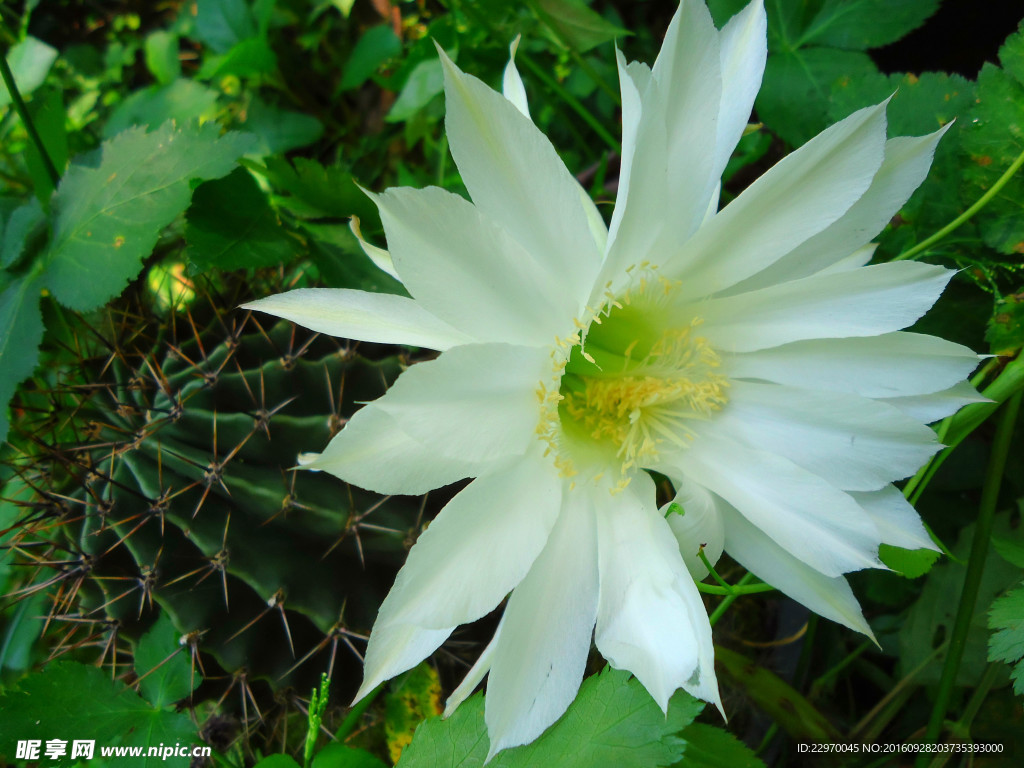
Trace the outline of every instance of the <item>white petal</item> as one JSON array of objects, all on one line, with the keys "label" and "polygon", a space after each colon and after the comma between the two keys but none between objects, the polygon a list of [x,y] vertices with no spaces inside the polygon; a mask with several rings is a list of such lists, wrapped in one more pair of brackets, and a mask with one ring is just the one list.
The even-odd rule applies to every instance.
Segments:
[{"label": "white petal", "polygon": [[727,521],[727,534],[726,547],[729,554],[752,573],[818,614],[874,638],[871,630],[846,580],[840,575],[830,577],[822,574],[781,547],[735,510],[724,504],[723,511]]},{"label": "white petal", "polygon": [[501,750],[530,742],[562,715],[576,695],[584,673],[597,611],[598,578],[594,512],[587,504],[587,495],[569,490],[562,511],[546,546],[526,577],[513,593],[506,608],[503,627],[494,652],[487,690],[485,718],[491,741],[488,759]]},{"label": "white petal", "polygon": [[762,384],[734,381],[728,390],[729,401],[706,427],[715,434],[748,446],[780,455],[841,489],[867,491],[879,489],[893,481],[910,476],[941,447],[931,429],[886,403],[843,393],[826,392],[772,384]]},{"label": "white petal", "polygon": [[705,320],[699,332],[717,350],[744,352],[776,346],[798,340],[873,336],[901,329],[913,323],[932,306],[954,273],[944,268],[922,263],[905,261],[870,266],[846,272],[813,276],[739,295],[708,301],[688,309],[689,315],[698,314]]},{"label": "white petal", "polygon": [[510,57],[503,74],[503,94],[525,117],[530,118],[527,96],[523,82],[515,65],[515,55],[522,36],[518,34],[510,45]]},{"label": "white petal", "polygon": [[698,555],[701,547],[712,566],[717,563],[723,551],[725,534],[723,521],[717,509],[714,495],[698,484],[685,477],[671,478],[677,494],[672,502],[683,508],[683,514],[665,509],[661,510],[676,539],[684,563],[695,581],[701,581],[709,575],[709,570]]},{"label": "white petal", "polygon": [[960,408],[973,403],[992,402],[983,396],[967,381],[963,381],[949,388],[938,392],[926,394],[891,398],[887,398],[883,401],[897,408],[922,423],[930,423],[938,421],[957,412]]},{"label": "white petal", "polygon": [[440,350],[470,342],[473,338],[453,328],[424,309],[412,299],[390,294],[372,293],[349,289],[306,288],[289,291],[244,304],[242,308],[263,312],[289,320],[319,333],[371,342],[417,346]]},{"label": "white petal", "polygon": [[699,651],[702,646],[713,655],[711,629],[703,603],[688,571],[683,563],[676,541],[664,518],[655,509],[653,482],[646,475],[642,482],[638,477],[616,500],[614,507],[595,498],[600,578],[600,596],[595,637],[598,650],[615,668],[628,670],[644,685],[664,712],[673,693],[698,673]]},{"label": "white petal", "polygon": [[728,360],[729,377],[761,379],[797,386],[849,393],[878,398],[925,394],[945,389],[964,379],[978,365],[979,357],[968,348],[937,337],[907,332],[895,332],[877,336],[822,340],[814,339],[794,342],[780,346],[737,355]]},{"label": "white petal", "polygon": [[539,263],[547,265],[555,285],[565,288],[581,285],[591,285],[600,263],[600,255],[593,241],[586,213],[580,202],[579,185],[563,164],[547,137],[506,99],[475,78],[463,72],[439,49],[445,75],[446,127],[452,154],[473,201],[484,215],[502,225]]},{"label": "white petal", "polygon": [[811,275],[830,266],[840,259],[863,246],[880,233],[925,178],[929,170],[937,143],[950,125],[923,137],[897,137],[886,142],[884,160],[866,192],[844,215],[828,227],[761,272],[737,286],[733,290],[751,290]]},{"label": "white petal", "polygon": [[718,179],[714,171],[716,130],[721,95],[721,67],[719,37],[706,6],[699,0],[683,0],[669,25],[663,45],[650,77],[643,68],[625,67],[620,55],[619,69],[623,100],[623,150],[618,194],[610,232],[608,255],[599,282],[602,292],[608,280],[614,284],[623,277],[626,267],[643,262],[660,263],[676,244],[685,240],[701,223]]},{"label": "white petal", "polygon": [[[698,435],[688,448],[681,449],[671,459],[680,471],[723,498],[777,543],[814,568],[829,576],[838,576],[846,572],[880,565],[877,556],[879,534],[872,521],[852,498],[817,476],[774,454],[753,450],[714,435],[709,433]],[[728,549],[729,526],[726,531]]]},{"label": "white petal", "polygon": [[589,293],[590,285],[578,286],[575,291],[555,281],[549,270],[499,226],[481,214],[472,204],[459,196],[436,187],[422,189],[394,188],[372,197],[378,205],[392,255],[401,280],[422,307],[449,324],[478,339],[528,345],[550,345],[556,336],[563,335]]},{"label": "white petal", "polygon": [[353,416],[339,434],[334,437],[323,452],[314,458],[303,462],[303,468],[326,471],[356,486],[384,494],[420,494],[481,473],[487,464],[481,462],[453,459],[410,437],[391,416],[370,405],[366,405]]},{"label": "white petal", "polygon": [[393,624],[409,623],[434,630],[471,622],[490,612],[524,577],[546,543],[559,512],[562,498],[561,479],[549,462],[541,459],[539,447],[536,453],[502,465],[473,481],[450,501],[417,540],[379,612],[378,623]]},{"label": "white petal", "polygon": [[353,704],[363,698],[381,683],[411,668],[426,658],[444,643],[454,628],[429,630],[411,625],[376,625],[371,633],[364,662],[364,676],[363,681],[354,699]]},{"label": "white petal", "polygon": [[890,485],[881,490],[867,493],[851,493],[852,498],[865,510],[875,523],[884,543],[908,549],[918,549],[923,548],[939,551],[925,529],[917,512],[898,489]]},{"label": "white petal", "polygon": [[538,384],[551,373],[549,350],[500,344],[474,345],[453,348],[434,360],[419,363],[406,370],[384,396],[373,403],[375,408],[393,417],[404,432],[440,454],[462,460],[479,462],[524,453],[529,445],[537,442],[535,430],[539,419]]},{"label": "white petal", "polygon": [[730,19],[720,32],[722,83],[722,99],[718,118],[713,179],[720,177],[750,118],[755,98],[760,88],[767,55],[767,21],[763,0],[753,0],[745,8]]},{"label": "white petal", "polygon": [[364,240],[361,233],[359,217],[351,216],[349,224],[350,231],[356,238],[364,252],[378,268],[385,272],[396,279],[400,279],[396,270],[390,254],[387,250],[375,246]]},{"label": "white petal", "polygon": [[885,103],[856,112],[822,133],[775,165],[701,228],[694,236],[674,253],[664,268],[665,276],[682,280],[681,296],[695,298],[719,292],[760,271],[837,220],[859,199],[869,186],[882,161],[886,132]]},{"label": "white petal", "polygon": [[495,648],[504,623],[504,616],[503,616],[491,640],[463,679],[447,700],[443,714],[444,718],[450,717],[461,703],[472,694],[476,687],[490,670]]}]

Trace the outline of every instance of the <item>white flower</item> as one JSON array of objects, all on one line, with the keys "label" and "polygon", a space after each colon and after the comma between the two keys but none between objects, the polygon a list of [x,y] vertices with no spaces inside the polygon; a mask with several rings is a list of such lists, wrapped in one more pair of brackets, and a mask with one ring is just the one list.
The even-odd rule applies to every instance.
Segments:
[{"label": "white flower", "polygon": [[[248,305],[331,335],[440,349],[441,356],[406,370],[386,395],[362,408],[310,466],[380,493],[418,494],[467,477],[475,479],[451,501],[417,541],[381,609],[368,644],[361,695],[430,655],[461,624],[478,620],[511,594],[496,636],[448,702],[454,708],[489,672],[486,720],[494,752],[531,741],[565,711],[581,681],[592,638],[610,664],[633,672],[663,708],[678,687],[719,705],[710,626],[694,580],[707,574],[695,555],[701,544],[712,561],[724,550],[759,577],[829,619],[871,634],[843,573],[875,566],[880,542],[911,548],[933,546],[915,512],[889,483],[912,474],[939,446],[928,423],[978,397],[962,379],[978,362],[970,349],[929,336],[900,332],[932,306],[952,272],[912,261],[867,266],[875,237],[925,177],[940,134],[886,140],[885,103],[856,112],[784,159],[719,212],[719,179],[749,117],[766,58],[766,13],[756,0],[718,32],[702,2],[683,0],[653,69],[618,58],[624,114],[620,186],[609,228],[529,116],[521,81],[511,62],[505,76],[505,98],[457,68],[443,53],[448,141],[473,202],[437,188],[391,190],[376,196],[390,251],[365,245],[369,257],[403,282],[413,299],[348,290],[300,289]],[[685,515],[659,512],[651,469],[671,479]]]}]

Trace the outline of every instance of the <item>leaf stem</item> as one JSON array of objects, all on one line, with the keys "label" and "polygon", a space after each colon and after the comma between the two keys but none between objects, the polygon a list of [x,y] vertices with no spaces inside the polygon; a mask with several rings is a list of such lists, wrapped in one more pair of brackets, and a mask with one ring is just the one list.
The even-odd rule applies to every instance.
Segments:
[{"label": "leaf stem", "polygon": [[5,54],[4,56],[0,56],[0,75],[11,97],[12,102],[25,127],[30,139],[39,153],[43,165],[54,187],[58,187],[60,176],[35,126],[17,86]]},{"label": "leaf stem", "polygon": [[969,220],[981,210],[997,195],[1024,163],[1024,151],[1022,151],[1000,178],[978,200],[959,216],[940,230],[908,250],[895,257],[893,261],[908,259],[927,249],[957,229]]},{"label": "leaf stem", "polygon": [[[1017,392],[1004,404],[997,426],[979,507],[979,513],[973,538],[971,552],[948,652],[944,664],[938,692],[924,738],[926,744],[936,743],[948,709],[973,615],[987,556],[998,497],[1023,393]],[[929,755],[923,753],[917,760],[918,768],[927,766]]]}]

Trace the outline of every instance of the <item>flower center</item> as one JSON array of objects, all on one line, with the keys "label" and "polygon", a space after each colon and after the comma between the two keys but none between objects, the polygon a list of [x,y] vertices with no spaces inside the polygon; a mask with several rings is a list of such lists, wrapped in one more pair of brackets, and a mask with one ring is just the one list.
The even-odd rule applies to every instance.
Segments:
[{"label": "flower center", "polygon": [[690,425],[694,419],[706,419],[725,405],[728,379],[719,372],[720,357],[697,332],[701,320],[694,318],[687,327],[666,327],[658,324],[674,286],[666,281],[657,281],[644,277],[635,289],[620,297],[609,297],[607,302],[576,335],[559,343],[563,350],[549,386],[543,383],[538,392],[543,407],[538,433],[556,454],[555,463],[566,477],[576,474],[575,457],[582,451],[598,449],[606,459],[612,456],[620,468],[619,488],[624,488],[633,472],[656,464],[662,450],[684,447],[693,435]]}]

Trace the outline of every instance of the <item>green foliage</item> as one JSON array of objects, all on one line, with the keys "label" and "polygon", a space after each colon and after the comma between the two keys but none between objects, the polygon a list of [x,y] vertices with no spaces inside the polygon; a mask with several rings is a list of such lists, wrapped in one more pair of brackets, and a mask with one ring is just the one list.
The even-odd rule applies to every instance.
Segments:
[{"label": "green foliage", "polygon": [[989,628],[994,631],[989,640],[988,660],[993,661],[1002,661],[1013,665],[1012,677],[1015,691],[1018,695],[1024,696],[1024,584],[993,602],[989,616]]},{"label": "green foliage", "polygon": [[[29,95],[44,82],[58,54],[56,49],[34,37],[28,36],[9,49],[5,54],[18,90],[24,96]],[[11,104],[11,96],[5,84],[0,81],[0,108]]]},{"label": "green foliage", "polygon": [[925,549],[909,550],[884,544],[880,548],[879,557],[885,565],[901,574],[908,579],[918,578],[928,572],[941,555],[937,551]]},{"label": "green foliage", "polygon": [[535,0],[535,7],[538,11],[542,20],[553,30],[559,40],[580,53],[598,46],[629,34],[629,32],[610,22],[594,11],[582,0]]},{"label": "green foliage", "polygon": [[286,262],[297,249],[297,243],[280,225],[268,200],[253,177],[245,169],[237,169],[224,178],[201,185],[194,194],[194,204],[188,215],[185,237],[189,247],[188,254],[192,263],[202,270],[217,267],[223,269],[240,269],[271,266]]},{"label": "green foliage", "polygon": [[202,681],[189,661],[187,650],[180,642],[180,638],[167,615],[161,614],[151,628],[140,640],[135,650],[134,659],[140,693],[156,708],[168,707],[189,695]]},{"label": "green foliage", "polygon": [[140,269],[140,260],[151,253],[161,231],[186,209],[190,201],[193,181],[217,178],[226,174],[252,145],[245,137],[233,134],[220,137],[217,125],[175,127],[169,122],[150,134],[139,128],[129,130],[102,145],[96,166],[73,165],[64,177],[52,202],[55,212],[51,242],[43,258],[46,266],[45,284],[60,302],[71,309],[90,310],[119,294]]},{"label": "green foliage", "polygon": [[[685,742],[676,735],[700,712],[703,704],[680,691],[673,698],[666,717],[640,683],[624,672],[608,669],[585,680],[576,699],[562,718],[532,744],[503,751],[486,765],[496,768],[523,768],[527,766],[556,765],[562,768],[594,768],[601,766],[620,768],[657,768],[674,764],[684,754]],[[447,719],[433,718],[423,723],[398,764],[402,768],[476,768],[483,766],[489,746],[484,723],[484,699],[477,694],[466,701]]]},{"label": "green foliage", "polygon": [[676,764],[680,768],[764,768],[764,764],[751,749],[728,731],[702,723],[691,723],[681,732],[681,737],[685,742],[685,751],[683,760]]},{"label": "green foliage", "polygon": [[1018,293],[1002,297],[995,302],[993,313],[986,330],[985,338],[992,354],[1009,356],[1020,350],[1024,345],[1024,293]]},{"label": "green foliage", "polygon": [[[14,760],[16,741],[23,739],[93,739],[99,744],[147,747],[162,744],[199,742],[196,727],[188,716],[146,699],[109,676],[105,670],[73,662],[55,662],[42,671],[25,677],[17,687],[0,695],[4,716],[0,728],[0,755]],[[143,756],[139,764],[147,767],[161,765],[162,758]],[[67,756],[47,763],[68,765],[72,762]]]},{"label": "green foliage", "polygon": [[418,725],[429,717],[434,717],[441,714],[441,688],[437,672],[429,663],[421,663],[400,677],[390,686],[385,699],[385,736],[389,753],[392,763],[397,763],[403,751],[409,744]]},{"label": "green foliage", "polygon": [[38,305],[42,281],[36,271],[30,274],[17,277],[8,283],[0,295],[0,328],[5,329],[0,341],[0,434],[0,439],[6,436],[8,431],[7,404],[14,393],[18,383],[32,373],[36,364],[38,347],[42,340],[44,329]]}]

